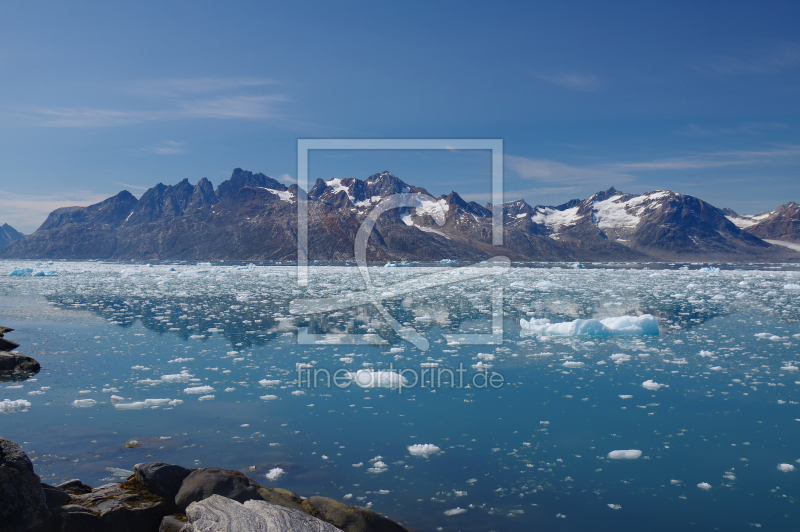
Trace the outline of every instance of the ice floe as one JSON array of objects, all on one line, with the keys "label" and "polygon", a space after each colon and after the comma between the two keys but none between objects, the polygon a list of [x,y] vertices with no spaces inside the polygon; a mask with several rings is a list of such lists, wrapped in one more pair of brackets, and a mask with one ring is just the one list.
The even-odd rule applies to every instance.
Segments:
[{"label": "ice floe", "polygon": [[615,450],[608,453],[607,458],[617,460],[622,459],[639,459],[642,455],[642,450],[630,449],[628,450]]},{"label": "ice floe", "polygon": [[577,319],[570,322],[551,323],[547,318],[538,319],[532,318],[530,320],[520,319],[520,324],[523,331],[537,334],[559,336],[613,336],[636,335],[659,335],[659,329],[657,319],[648,313],[640,316],[623,316],[607,318],[601,320],[595,319]]}]

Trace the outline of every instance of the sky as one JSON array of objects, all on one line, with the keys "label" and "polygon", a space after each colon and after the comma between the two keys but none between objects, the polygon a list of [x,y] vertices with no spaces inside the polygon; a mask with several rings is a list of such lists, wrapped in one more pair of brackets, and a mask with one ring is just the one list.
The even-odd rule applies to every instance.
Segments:
[{"label": "sky", "polygon": [[[696,196],[716,205],[752,215],[800,198],[800,2],[446,2],[192,2],[0,2],[0,220],[27,234],[35,230],[53,208],[94,203],[126,189],[138,196],[156,183],[196,182],[206,176],[217,186],[237,167],[268,174],[289,184],[297,177],[297,138],[503,138],[505,200],[524,198],[531,204],[554,205],[610,188],[636,193],[665,188]],[[439,152],[421,153],[311,153],[310,178],[365,177],[386,170],[437,195],[456,190],[466,198],[484,203],[489,199],[489,159],[485,152]]]}]

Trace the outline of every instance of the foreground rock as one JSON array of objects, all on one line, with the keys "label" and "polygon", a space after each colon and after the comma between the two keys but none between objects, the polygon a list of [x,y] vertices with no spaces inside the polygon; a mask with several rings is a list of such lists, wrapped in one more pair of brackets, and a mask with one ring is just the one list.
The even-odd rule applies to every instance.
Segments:
[{"label": "foreground rock", "polygon": [[15,373],[20,374],[34,374],[40,372],[40,365],[35,359],[18,353],[10,353],[20,345],[3,338],[6,333],[14,331],[14,329],[0,326],[0,375],[6,375]]},{"label": "foreground rock", "polygon": [[40,364],[33,358],[20,354],[16,353],[0,352],[0,372],[13,372],[33,374],[40,372]]},{"label": "foreground rock", "polygon": [[335,526],[296,510],[274,505],[262,500],[248,500],[243,504],[218,495],[214,495],[202,501],[192,503],[187,509],[188,524],[183,527],[182,532],[281,532],[285,531],[298,532],[340,532]]},{"label": "foreground rock", "polygon": [[341,502],[323,497],[303,498],[287,490],[261,486],[240,472],[212,467],[193,470],[161,462],[137,464],[132,475],[123,483],[110,483],[95,489],[77,480],[71,480],[55,486],[41,483],[29,459],[18,445],[0,437],[0,532],[254,532],[408,532],[402,526],[369,509],[349,506]]},{"label": "foreground rock", "polygon": [[26,531],[37,532],[46,530],[50,522],[50,516],[47,505],[47,498],[39,478],[34,472],[33,465],[27,456],[17,444],[8,440],[0,438],[0,531]]},{"label": "foreground rock", "polygon": [[0,351],[12,351],[20,346],[19,344],[10,341],[4,338],[4,334],[15,330],[10,328],[0,326]]}]

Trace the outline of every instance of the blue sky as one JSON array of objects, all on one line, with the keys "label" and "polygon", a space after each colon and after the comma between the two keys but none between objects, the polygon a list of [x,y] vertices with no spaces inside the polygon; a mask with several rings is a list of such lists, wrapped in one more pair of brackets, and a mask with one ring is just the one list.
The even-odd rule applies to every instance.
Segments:
[{"label": "blue sky", "polygon": [[[760,212],[800,197],[800,82],[800,5],[796,2],[556,2],[346,2],[185,2],[118,3],[5,2],[0,10],[0,220],[30,233],[58,206],[91,204],[126,188],[137,195],[155,184],[209,178],[216,186],[237,166],[290,181],[296,177],[296,138],[504,138],[506,200],[523,197],[533,204],[555,204],[611,187],[636,193],[665,187],[746,213]],[[488,159],[480,153],[434,155],[325,154],[312,157],[311,177],[363,177],[385,169],[438,195],[454,189],[482,203],[488,198]]]}]

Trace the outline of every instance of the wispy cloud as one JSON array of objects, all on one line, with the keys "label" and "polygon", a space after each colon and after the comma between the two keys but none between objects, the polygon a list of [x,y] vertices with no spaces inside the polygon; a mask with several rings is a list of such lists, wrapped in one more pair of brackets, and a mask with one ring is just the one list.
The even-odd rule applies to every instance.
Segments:
[{"label": "wispy cloud", "polygon": [[[569,186],[565,187],[540,187],[517,190],[503,191],[504,202],[514,201],[520,199],[524,199],[530,204],[534,205],[538,203],[535,198],[542,196],[553,194],[559,194],[578,193],[583,190],[583,187],[575,186]],[[491,202],[492,198],[492,194],[488,192],[486,193],[474,193],[461,195],[466,201],[487,202]]]},{"label": "wispy cloud", "polygon": [[283,174],[276,178],[278,179],[276,180],[286,183],[296,184],[297,183],[297,179],[288,174]]},{"label": "wispy cloud", "polygon": [[124,90],[137,94],[152,97],[175,97],[187,94],[199,94],[229,91],[237,89],[268,86],[278,84],[273,80],[263,78],[241,77],[223,78],[204,77],[200,78],[179,78],[152,80],[143,80],[134,82],[125,86]]},{"label": "wispy cloud", "polygon": [[545,159],[535,159],[509,155],[504,156],[506,166],[524,179],[530,179],[545,183],[556,183],[574,185],[583,185],[608,182],[621,184],[632,181],[635,177],[628,173],[615,169],[601,166],[585,167],[579,167]]},{"label": "wispy cloud", "polygon": [[0,191],[0,201],[3,206],[2,223],[8,223],[16,229],[26,234],[34,232],[44,221],[51,212],[58,208],[76,206],[87,206],[107,199],[109,195],[99,194],[94,192],[80,191],[67,194],[48,194],[42,195],[22,194]]},{"label": "wispy cloud", "polygon": [[784,43],[768,48],[749,52],[738,57],[731,56],[707,58],[699,62],[695,67],[699,70],[712,72],[723,75],[737,75],[748,74],[771,75],[794,69],[800,66],[800,43]]},{"label": "wispy cloud", "polygon": [[189,102],[181,102],[176,117],[183,118],[243,119],[257,119],[272,118],[276,116],[273,103],[287,100],[280,96],[236,96],[234,97],[222,97],[211,100],[197,100]]},{"label": "wispy cloud", "polygon": [[199,78],[195,79],[173,79],[136,82],[125,87],[124,91],[135,96],[137,100],[128,108],[59,107],[31,106],[17,107],[12,115],[29,125],[43,127],[66,128],[86,128],[115,127],[148,122],[193,119],[240,120],[262,120],[278,118],[277,106],[288,99],[280,94],[252,94],[256,90],[275,83],[271,80],[256,78]]},{"label": "wispy cloud", "polygon": [[707,137],[721,135],[754,135],[763,134],[768,130],[787,129],[791,126],[783,123],[773,122],[746,122],[733,127],[721,127],[711,128],[699,126],[695,124],[690,124],[686,127],[675,132],[679,134],[694,137]]},{"label": "wispy cloud", "polygon": [[538,78],[548,82],[571,90],[580,91],[595,91],[602,87],[604,83],[599,77],[592,74],[569,71],[562,71],[562,72],[550,74],[537,74]]},{"label": "wispy cloud", "polygon": [[130,188],[138,190],[147,190],[150,188],[136,185],[129,184],[118,182],[111,182],[117,185],[122,186],[126,188]]},{"label": "wispy cloud", "polygon": [[144,147],[140,150],[161,155],[178,155],[186,153],[186,150],[184,149],[185,143],[176,141],[164,141],[159,144]]},{"label": "wispy cloud", "polygon": [[782,162],[790,158],[800,157],[800,145],[790,145],[770,149],[756,150],[722,151],[677,157],[657,159],[649,161],[615,163],[607,166],[620,171],[653,170],[687,170],[758,164],[763,164],[771,162]]}]

